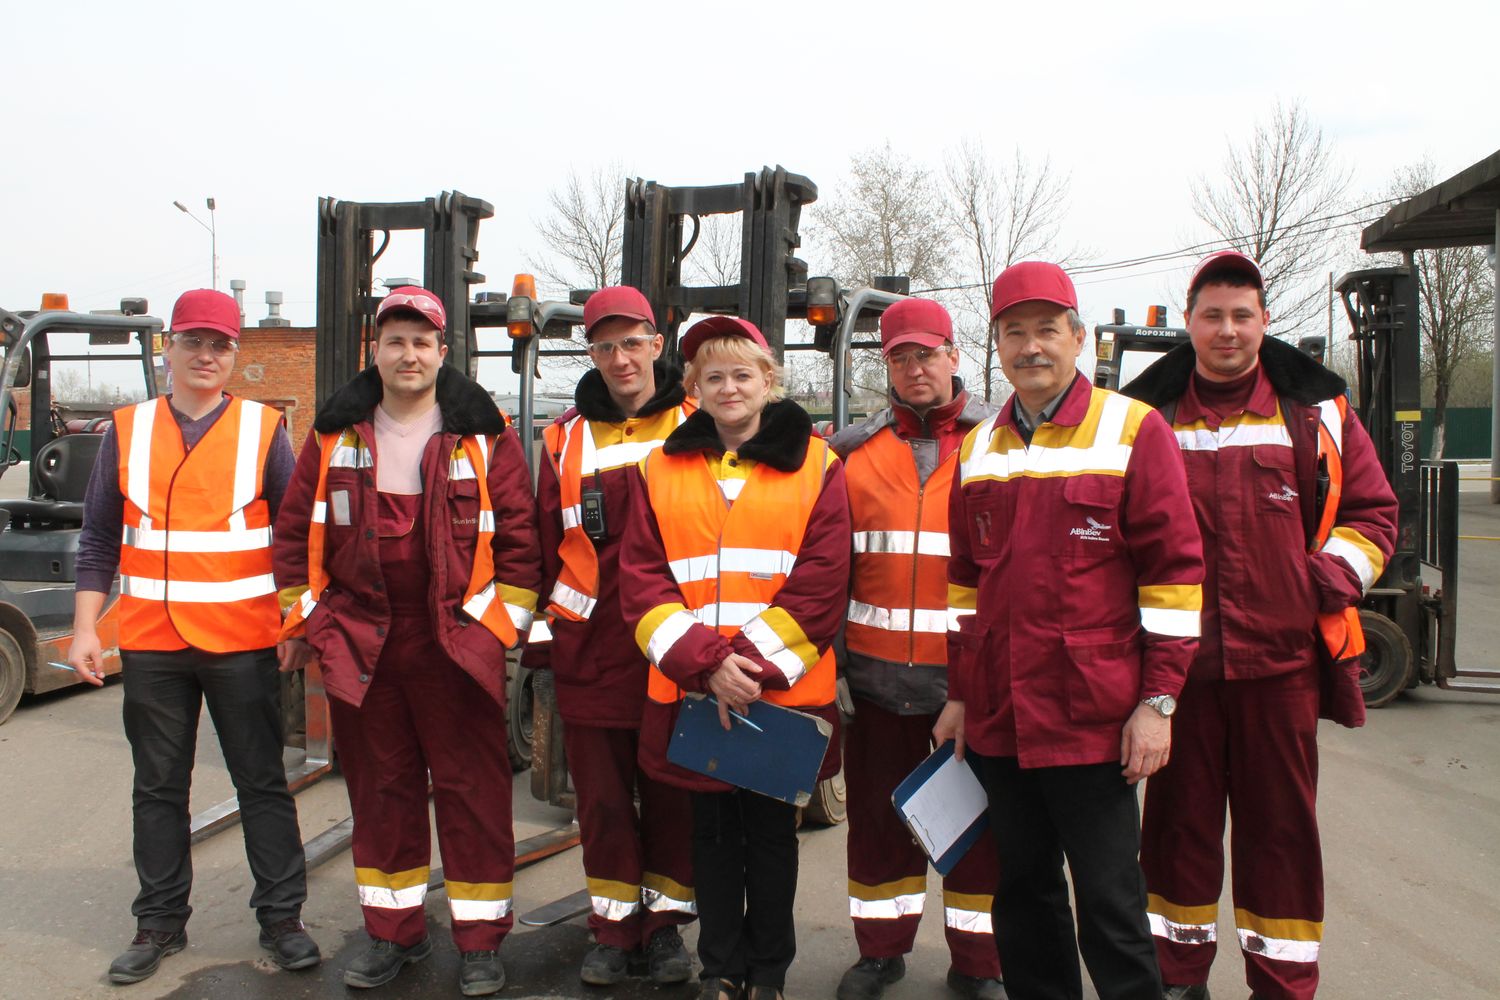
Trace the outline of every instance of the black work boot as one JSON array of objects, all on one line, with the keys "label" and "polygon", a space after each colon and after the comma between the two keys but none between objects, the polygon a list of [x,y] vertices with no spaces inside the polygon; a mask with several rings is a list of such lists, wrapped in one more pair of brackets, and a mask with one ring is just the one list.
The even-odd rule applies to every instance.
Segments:
[{"label": "black work boot", "polygon": [[604,986],[617,984],[627,977],[629,955],[624,949],[611,945],[596,943],[585,956],[580,969],[580,980],[586,984]]},{"label": "black work boot", "polygon": [[1205,984],[1173,985],[1169,984],[1164,987],[1164,1000],[1210,1000],[1209,987]]},{"label": "black work boot", "polygon": [[174,932],[146,930],[138,931],[128,949],[116,958],[109,967],[108,977],[111,982],[117,984],[132,984],[148,978],[156,972],[163,958],[181,951],[187,946],[185,929]]},{"label": "black work boot", "polygon": [[318,965],[322,958],[319,948],[307,933],[305,927],[298,917],[290,917],[262,927],[259,937],[260,946],[270,951],[273,962],[283,970],[302,970]]},{"label": "black work boot", "polygon": [[709,978],[702,980],[698,1000],[740,1000],[742,994],[740,985],[731,980],[719,978]]},{"label": "black work boot", "polygon": [[498,954],[494,949],[462,952],[462,963],[459,981],[461,994],[465,996],[485,996],[499,992],[505,986],[506,978],[503,967],[498,958]]},{"label": "black work boot", "polygon": [[391,941],[377,938],[372,940],[366,952],[354,959],[345,969],[343,976],[345,985],[356,988],[371,988],[383,985],[394,979],[406,965],[420,961],[430,955],[432,948],[430,938],[425,938],[411,946],[403,947]]},{"label": "black work boot", "polygon": [[646,948],[648,969],[651,980],[658,985],[668,985],[687,981],[692,972],[692,960],[676,927],[663,927],[653,933]]},{"label": "black work boot", "polygon": [[988,977],[976,977],[965,974],[950,966],[946,978],[947,985],[955,994],[968,1000],[1009,1000],[1001,980]]},{"label": "black work boot", "polygon": [[879,1000],[888,985],[903,978],[906,970],[903,955],[890,958],[875,958],[863,957],[845,972],[839,983],[836,995],[839,1000]]}]

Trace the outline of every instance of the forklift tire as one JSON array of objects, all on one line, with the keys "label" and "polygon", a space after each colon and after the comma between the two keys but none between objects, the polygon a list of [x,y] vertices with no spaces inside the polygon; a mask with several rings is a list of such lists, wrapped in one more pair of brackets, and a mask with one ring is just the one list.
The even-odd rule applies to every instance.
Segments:
[{"label": "forklift tire", "polygon": [[24,690],[26,678],[25,656],[20,646],[9,631],[0,628],[0,725],[10,717],[17,705]]},{"label": "forklift tire", "polygon": [[847,792],[843,769],[833,776],[819,783],[813,796],[803,809],[801,818],[803,822],[825,826],[833,826],[844,822],[847,817]]},{"label": "forklift tire", "polygon": [[506,710],[507,749],[513,772],[523,772],[532,765],[533,752],[532,747],[534,698],[533,671],[515,665],[510,679]]},{"label": "forklift tire", "polygon": [[1413,670],[1413,651],[1408,638],[1395,622],[1380,613],[1362,609],[1359,614],[1366,642],[1366,650],[1361,664],[1360,685],[1366,707],[1370,709],[1380,708],[1395,699],[1408,685]]}]

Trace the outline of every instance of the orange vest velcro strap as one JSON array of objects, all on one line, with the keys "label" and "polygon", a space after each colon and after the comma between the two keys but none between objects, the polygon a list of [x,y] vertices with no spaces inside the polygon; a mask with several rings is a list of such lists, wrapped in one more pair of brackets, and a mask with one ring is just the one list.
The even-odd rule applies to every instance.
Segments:
[{"label": "orange vest velcro strap", "polygon": [[274,646],[281,622],[271,561],[270,509],[263,495],[265,463],[280,425],[280,416],[268,406],[231,397],[223,412],[190,451],[166,400],[160,398],[123,408],[114,415],[120,450],[118,474],[124,496],[120,562],[120,646],[127,649],[169,650],[190,647],[220,654]]},{"label": "orange vest velcro strap", "polygon": [[1146,585],[1138,587],[1138,600],[1142,626],[1147,631],[1161,636],[1195,638],[1200,636],[1200,614],[1202,603],[1202,590],[1199,584]]},{"label": "orange vest velcro strap", "polygon": [[585,479],[611,469],[636,465],[659,447],[671,433],[695,408],[686,403],[646,418],[631,418],[629,439],[624,436],[620,425],[600,423],[599,428],[611,430],[616,439],[600,443],[594,424],[580,414],[565,423],[549,425],[543,432],[546,454],[553,463],[558,481],[563,533],[559,549],[561,567],[546,607],[551,615],[573,621],[586,621],[592,616],[599,590],[598,554],[582,523],[582,492]]}]

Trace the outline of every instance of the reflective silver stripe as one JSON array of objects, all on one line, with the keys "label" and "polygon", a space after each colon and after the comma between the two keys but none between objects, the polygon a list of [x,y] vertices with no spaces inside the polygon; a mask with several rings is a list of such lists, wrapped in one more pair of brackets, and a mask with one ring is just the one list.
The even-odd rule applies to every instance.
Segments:
[{"label": "reflective silver stripe", "polygon": [[512,902],[511,897],[495,900],[476,900],[453,898],[450,891],[449,904],[452,919],[456,921],[478,921],[502,919],[511,912]]},{"label": "reflective silver stripe", "polygon": [[878,900],[862,900],[853,896],[849,896],[850,916],[856,919],[895,919],[905,916],[923,914],[925,902],[925,893],[902,894],[891,898]]},{"label": "reflective silver stripe", "polygon": [[725,626],[739,628],[767,609],[769,604],[753,602],[736,603],[732,602],[720,602],[691,612],[701,623],[710,627]]},{"label": "reflective silver stripe", "polygon": [[963,617],[976,614],[976,609],[970,608],[962,608],[949,606],[946,613],[947,617],[947,626],[949,631],[956,632],[960,630],[960,624]]},{"label": "reflective silver stripe", "polygon": [[987,912],[969,910],[952,907],[945,907],[945,923],[948,928],[963,932],[989,935],[993,935],[992,917],[991,913]]},{"label": "reflective silver stripe", "polygon": [[562,509],[561,516],[564,529],[566,530],[578,527],[581,523],[581,505],[573,505]]},{"label": "reflective silver stripe", "polygon": [[1337,400],[1330,399],[1319,402],[1320,422],[1332,436],[1335,448],[1342,454],[1342,437],[1343,423],[1338,409]]},{"label": "reflective silver stripe", "polygon": [[696,902],[692,900],[680,900],[654,889],[642,887],[642,897],[645,908],[653,912],[679,912],[689,914],[697,914]]},{"label": "reflective silver stripe", "polygon": [[231,497],[232,511],[229,521],[230,529],[243,529],[245,525],[244,508],[255,499],[257,482],[259,441],[264,407],[257,403],[242,401],[240,405],[240,419]]},{"label": "reflective silver stripe", "polygon": [[450,459],[450,466],[449,477],[450,481],[473,480],[477,478],[476,470],[465,453],[457,457]]},{"label": "reflective silver stripe", "polygon": [[1198,611],[1183,609],[1166,609],[1141,607],[1140,612],[1142,627],[1147,631],[1159,635],[1178,637],[1198,637],[1200,633],[1200,617]]},{"label": "reflective silver stripe", "polygon": [[1092,446],[1052,448],[1037,445],[1003,452],[989,451],[996,419],[992,418],[982,425],[969,458],[962,466],[962,481],[966,482],[979,477],[1006,479],[1022,473],[1053,474],[1096,472],[1126,472],[1132,449],[1130,445],[1121,443],[1132,402],[1128,397],[1110,394],[1105,399]]},{"label": "reflective silver stripe", "polygon": [[762,618],[756,617],[747,622],[741,632],[756,648],[759,653],[785,676],[789,687],[796,684],[806,672],[806,665],[800,656],[786,646],[784,640]]},{"label": "reflective silver stripe", "polygon": [[1182,451],[1216,451],[1220,449],[1234,447],[1271,446],[1292,447],[1292,441],[1286,427],[1281,424],[1237,424],[1221,426],[1218,431],[1200,428],[1173,430]]},{"label": "reflective silver stripe", "polygon": [[331,452],[329,464],[329,468],[345,468],[360,469],[373,467],[373,460],[369,449],[362,444],[356,447],[337,443]]},{"label": "reflective silver stripe", "polygon": [[298,601],[298,606],[300,610],[300,617],[305,620],[316,606],[318,602],[313,596],[310,588],[303,592]]},{"label": "reflective silver stripe", "polygon": [[494,511],[481,509],[478,514],[478,518],[477,527],[480,532],[494,533],[496,524]]},{"label": "reflective silver stripe", "polygon": [[1376,577],[1375,568],[1366,555],[1357,545],[1337,536],[1331,536],[1322,547],[1321,551],[1338,557],[1345,561],[1356,573],[1361,582],[1363,590],[1368,591],[1375,581]]},{"label": "reflective silver stripe", "polygon": [[857,554],[871,553],[908,555],[913,554],[947,557],[951,556],[949,534],[938,532],[885,531],[859,531],[852,534],[853,552]]},{"label": "reflective silver stripe", "polygon": [[326,523],[327,511],[327,505],[326,501],[315,501],[313,505],[311,517],[312,523],[317,523],[321,524]]},{"label": "reflective silver stripe", "polygon": [[358,897],[361,905],[381,909],[405,909],[422,906],[427,892],[427,886],[424,882],[404,889],[395,889],[379,886],[358,885]]},{"label": "reflective silver stripe", "polygon": [[1191,924],[1175,922],[1158,913],[1148,911],[1149,924],[1153,935],[1180,944],[1204,944],[1216,942],[1216,924]]},{"label": "reflective silver stripe", "polygon": [[714,554],[690,557],[672,561],[668,566],[679,585],[717,578],[721,572],[738,572],[767,575],[790,575],[797,559],[793,553],[783,550],[744,548],[725,548]]},{"label": "reflective silver stripe", "polygon": [[935,634],[945,634],[950,629],[950,611],[938,610],[899,608],[884,608],[850,599],[847,619],[852,623],[893,632],[915,632]]},{"label": "reflective silver stripe", "polygon": [[617,922],[622,921],[638,912],[641,904],[635,901],[627,902],[614,899],[608,897],[591,895],[590,897],[593,913],[603,919]]},{"label": "reflective silver stripe", "polygon": [[722,493],[726,499],[732,502],[737,498],[742,491],[747,480],[736,478],[720,479],[717,481]]},{"label": "reflective silver stripe", "polygon": [[659,666],[662,660],[670,651],[677,641],[699,622],[688,612],[678,611],[671,614],[655,629],[647,643],[647,657],[650,662]]},{"label": "reflective silver stripe", "polygon": [[663,444],[663,439],[622,442],[598,448],[594,456],[594,469],[583,469],[584,474],[609,470],[623,466],[635,465]]},{"label": "reflective silver stripe", "polygon": [[172,581],[169,592],[166,580],[121,575],[121,595],[153,601],[169,600],[181,603],[226,603],[270,595],[277,593],[274,578],[271,573],[237,580],[212,582]]},{"label": "reflective silver stripe", "polygon": [[1281,961],[1304,963],[1313,963],[1318,961],[1321,942],[1266,937],[1254,931],[1241,928],[1237,930],[1241,947],[1246,953]]},{"label": "reflective silver stripe", "polygon": [[580,617],[586,619],[590,617],[596,604],[596,599],[589,597],[559,581],[554,584],[550,598],[551,602],[569,610]]},{"label": "reflective silver stripe", "polygon": [[184,553],[220,553],[252,551],[268,548],[271,542],[271,531],[270,527],[219,531],[171,531],[149,528],[136,528],[126,525],[123,529],[122,537],[124,544],[141,550],[154,551],[169,551]]},{"label": "reflective silver stripe", "polygon": [[[155,399],[136,404],[131,422],[132,436],[127,463],[126,495],[134,505],[148,517],[150,512],[150,485],[152,441],[154,434],[154,423],[160,412],[161,406],[166,405],[164,398],[159,397]],[[143,527],[148,525],[143,521]]]},{"label": "reflective silver stripe", "polygon": [[537,615],[534,619],[529,631],[528,642],[533,645],[552,641],[552,636],[549,621],[545,616]]},{"label": "reflective silver stripe", "polygon": [[518,636],[525,636],[529,631],[535,615],[534,611],[519,605],[506,602],[503,607],[516,630]]}]

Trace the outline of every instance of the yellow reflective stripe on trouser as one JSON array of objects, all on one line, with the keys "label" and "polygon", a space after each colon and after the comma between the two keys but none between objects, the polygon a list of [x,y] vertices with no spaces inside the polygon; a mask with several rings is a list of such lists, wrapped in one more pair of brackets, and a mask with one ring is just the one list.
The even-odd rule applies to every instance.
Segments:
[{"label": "yellow reflective stripe on trouser", "polygon": [[622,921],[638,912],[640,908],[641,886],[620,881],[600,879],[589,877],[586,881],[593,913],[603,919],[613,921]]},{"label": "yellow reflective stripe on trouser", "polygon": [[645,908],[653,912],[679,912],[689,914],[697,914],[695,890],[663,875],[647,872],[642,875],[641,897]]},{"label": "yellow reflective stripe on trouser", "polygon": [[920,916],[924,909],[926,894],[926,876],[914,876],[877,885],[867,885],[850,879],[848,883],[850,917],[857,919],[893,919],[913,915]]},{"label": "yellow reflective stripe on trouser", "polygon": [[1235,916],[1241,948],[1247,953],[1281,961],[1305,963],[1314,963],[1318,961],[1323,926],[1321,922],[1287,918],[1264,918],[1237,907]]},{"label": "yellow reflective stripe on trouser", "polygon": [[989,935],[993,934],[992,916],[993,902],[993,894],[966,894],[944,890],[945,923],[948,928],[963,932]]},{"label": "yellow reflective stripe on trouser", "polygon": [[513,883],[478,883],[447,880],[444,885],[448,896],[451,916],[456,921],[477,921],[502,919],[511,913]]},{"label": "yellow reflective stripe on trouser", "polygon": [[385,909],[404,909],[421,906],[425,898],[430,870],[426,866],[394,873],[386,873],[374,868],[356,867],[355,872],[360,905]]},{"label": "yellow reflective stripe on trouser", "polygon": [[1177,905],[1156,894],[1148,894],[1148,919],[1153,935],[1180,944],[1207,944],[1217,941],[1216,924],[1218,903],[1194,906]]}]

